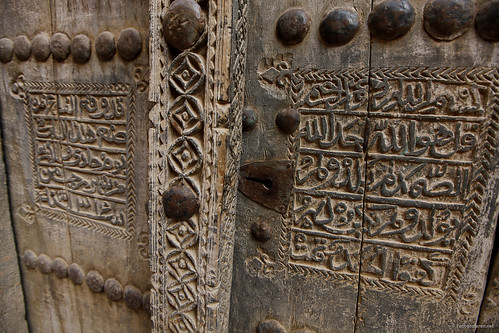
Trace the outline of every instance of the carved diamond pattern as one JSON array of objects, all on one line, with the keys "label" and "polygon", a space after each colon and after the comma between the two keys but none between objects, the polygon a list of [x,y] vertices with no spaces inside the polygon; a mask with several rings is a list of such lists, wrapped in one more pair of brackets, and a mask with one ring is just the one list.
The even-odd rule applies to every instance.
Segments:
[{"label": "carved diamond pattern", "polygon": [[170,304],[178,310],[182,310],[186,311],[195,306],[195,293],[192,289],[188,284],[180,283],[175,282],[168,287],[168,297]]},{"label": "carved diamond pattern", "polygon": [[173,246],[184,249],[194,245],[197,241],[198,234],[197,225],[190,219],[186,221],[169,221],[166,234],[168,239]]},{"label": "carved diamond pattern", "polygon": [[170,148],[168,154],[168,161],[170,166],[174,171],[180,175],[185,176],[189,176],[198,172],[202,165],[202,155],[198,145],[193,138],[186,137],[180,137]]},{"label": "carved diamond pattern", "polygon": [[173,127],[181,135],[189,135],[197,132],[201,128],[202,122],[201,118],[202,116],[201,106],[200,106],[198,101],[193,96],[182,95],[177,98],[173,103],[170,109],[169,116],[170,114],[170,121]]},{"label": "carved diamond pattern", "polygon": [[196,267],[192,258],[187,252],[181,251],[175,251],[170,254],[167,259],[168,266],[167,267],[169,273],[173,277],[180,283],[187,283],[195,279],[197,275]]},{"label": "carved diamond pattern", "polygon": [[172,62],[170,82],[171,86],[178,92],[182,94],[190,94],[196,91],[200,86],[204,79],[204,71],[202,63],[199,57],[192,53],[185,53],[180,55]]},{"label": "carved diamond pattern", "polygon": [[169,323],[169,327],[172,331],[176,333],[185,332],[193,333],[196,332],[195,324],[193,319],[188,315],[182,313],[176,315],[172,318],[170,318]]}]

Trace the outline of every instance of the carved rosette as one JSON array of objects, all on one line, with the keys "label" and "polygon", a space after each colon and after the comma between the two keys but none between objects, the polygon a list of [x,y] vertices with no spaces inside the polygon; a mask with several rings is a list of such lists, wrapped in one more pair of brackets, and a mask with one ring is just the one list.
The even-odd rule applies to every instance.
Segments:
[{"label": "carved rosette", "polygon": [[[228,27],[234,14],[237,26],[233,33],[240,36],[246,32],[245,16],[240,12],[246,8],[246,0],[233,9],[232,2],[219,0],[206,2],[201,8],[207,19],[204,33],[196,44],[180,53],[169,46],[163,37],[163,19],[170,5],[168,1],[156,0],[151,2],[151,30],[150,47],[151,65],[149,99],[155,104],[149,115],[153,127],[149,132],[150,151],[149,170],[150,188],[149,219],[151,231],[151,267],[153,272],[151,297],[153,332],[218,332],[227,330],[232,263],[233,230],[241,132],[241,120],[244,84],[229,85],[229,81],[243,82],[246,46],[243,37],[239,37],[234,49],[234,58],[230,60],[231,37]],[[199,209],[191,218],[177,219],[166,217],[161,202],[162,195],[177,184],[193,192],[199,204]]]}]

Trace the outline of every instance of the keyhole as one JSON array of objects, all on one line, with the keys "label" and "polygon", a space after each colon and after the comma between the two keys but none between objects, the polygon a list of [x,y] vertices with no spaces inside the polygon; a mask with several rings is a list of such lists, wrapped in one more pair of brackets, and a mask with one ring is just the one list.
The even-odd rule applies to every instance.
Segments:
[{"label": "keyhole", "polygon": [[269,190],[272,189],[273,185],[273,181],[272,180],[267,178],[268,179],[261,179],[250,177],[246,177],[247,180],[259,183],[263,185],[265,189]]}]

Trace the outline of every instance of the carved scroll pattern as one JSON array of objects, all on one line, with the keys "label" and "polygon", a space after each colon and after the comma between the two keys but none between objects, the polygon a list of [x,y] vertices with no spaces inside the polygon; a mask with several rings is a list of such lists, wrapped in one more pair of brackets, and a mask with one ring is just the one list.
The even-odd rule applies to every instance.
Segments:
[{"label": "carved scroll pattern", "polygon": [[134,156],[135,134],[135,97],[133,89],[127,84],[62,83],[27,81],[20,75],[12,87],[13,96],[24,100],[25,110],[25,119],[28,131],[35,203],[35,214],[100,232],[111,237],[128,240],[135,234],[135,217],[136,213]]},{"label": "carved scroll pattern", "polygon": [[[227,47],[219,37],[223,35],[232,14],[232,2],[212,1],[205,3],[207,18],[206,37],[191,49],[177,55],[170,54],[161,32],[161,20],[168,7],[168,1],[151,1],[151,65],[149,99],[155,104],[149,116],[155,127],[149,131],[150,143],[150,201],[149,210],[151,234],[151,266],[153,273],[153,288],[151,292],[153,328],[155,332],[216,332],[227,329],[225,322],[228,315],[231,277],[234,210],[241,135],[242,86],[235,87],[228,122],[227,111],[218,99],[217,84],[228,87],[220,76],[219,66],[229,65],[220,60]],[[176,221],[166,218],[160,203],[163,194],[172,184],[182,183],[196,194],[200,202],[199,212],[186,221]],[[244,54],[231,64],[232,73],[244,73],[240,68],[244,63]],[[245,50],[245,43],[235,51],[238,55]]]},{"label": "carved scroll pattern", "polygon": [[270,59],[263,59],[260,70],[260,84],[278,98],[286,96],[301,113],[301,125],[298,134],[289,137],[290,158],[296,161],[294,200],[291,204],[292,217],[284,216],[280,259],[294,273],[319,276],[341,283],[353,283],[359,269],[363,287],[455,301],[461,293],[461,277],[468,262],[468,255],[479,226],[489,174],[493,167],[498,127],[498,91],[499,75],[497,69],[481,68],[398,68],[317,70],[311,69],[292,70],[289,56],[283,55]]}]

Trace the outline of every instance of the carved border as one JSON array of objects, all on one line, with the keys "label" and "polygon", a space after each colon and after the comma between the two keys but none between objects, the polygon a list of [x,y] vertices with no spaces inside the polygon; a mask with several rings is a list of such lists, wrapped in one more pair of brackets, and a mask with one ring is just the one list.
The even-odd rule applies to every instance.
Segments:
[{"label": "carved border", "polygon": [[[490,173],[494,166],[496,142],[499,132],[499,71],[495,68],[422,68],[418,67],[396,68],[375,68],[318,70],[303,68],[293,70],[290,63],[286,66],[282,66],[269,75],[275,81],[267,80],[261,73],[261,78],[283,90],[289,95],[294,105],[299,105],[302,96],[300,90],[305,82],[312,83],[317,83],[335,79],[339,76],[351,79],[358,79],[368,73],[371,77],[379,79],[401,79],[412,80],[431,79],[451,83],[485,84],[490,90],[490,99],[486,108],[487,121],[482,124],[481,131],[481,145],[477,150],[474,160],[475,169],[472,175],[471,183],[473,184],[463,211],[463,222],[459,235],[460,241],[455,245],[452,262],[455,264],[449,268],[449,275],[442,289],[424,288],[407,285],[401,285],[361,275],[361,280],[371,288],[387,292],[412,294],[419,297],[429,297],[443,299],[447,301],[457,301],[461,292],[460,288],[462,276],[468,263],[469,251],[473,244],[473,238],[478,233],[479,223],[479,217],[485,215],[483,200]],[[342,274],[295,264],[288,262],[289,245],[291,234],[288,229],[293,217],[283,215],[279,251],[279,261],[287,266],[289,271],[294,274],[311,275],[342,283],[348,283],[347,279],[337,278]],[[295,161],[299,143],[296,137],[290,136],[288,140],[288,157]]]},{"label": "carved border", "polygon": [[[246,32],[246,0],[233,7],[233,1],[211,0],[203,4],[207,17],[206,40],[179,55],[171,55],[162,35],[161,20],[169,5],[168,0],[151,0],[150,5],[150,53],[151,63],[149,100],[155,104],[149,115],[154,127],[149,131],[149,187],[150,191],[149,220],[151,235],[152,258],[151,263],[153,288],[151,292],[153,332],[175,331],[218,332],[227,330],[232,264],[235,202],[238,176],[243,94],[244,85],[234,85],[227,91],[229,81],[244,78],[245,53],[246,45],[243,36]],[[173,222],[165,217],[160,198],[172,183],[181,181],[190,186],[198,196],[201,204],[199,212],[189,220],[195,241],[189,243],[186,248],[176,243],[170,232]],[[202,129],[180,133],[178,127],[172,127],[170,116],[174,104],[172,94],[183,96],[187,99],[197,98],[203,106]],[[190,137],[200,146],[202,170],[179,175],[179,168],[168,167],[173,159],[171,148],[177,141]],[[178,63],[182,57],[201,58],[204,81],[192,89],[184,89],[174,82],[171,64]],[[182,252],[192,263],[190,277],[180,278],[172,272],[171,257]],[[173,294],[178,290],[170,288],[177,283],[187,291],[192,299],[188,305],[180,304]],[[232,29],[232,34],[240,36],[236,45],[230,45],[233,41],[230,28],[233,16],[238,29]],[[229,69],[227,65],[231,49],[235,49]]]},{"label": "carved border", "polygon": [[[16,96],[24,100],[25,112],[25,121],[28,129],[29,141],[30,159],[33,175],[33,188],[36,189],[36,169],[32,121],[31,116],[28,110],[28,104],[27,94],[32,93],[47,93],[58,94],[62,93],[81,94],[97,94],[101,93],[117,94],[126,96],[128,100],[127,129],[128,134],[126,147],[127,167],[126,171],[127,181],[126,201],[127,213],[127,222],[124,228],[116,227],[81,217],[70,214],[66,212],[56,211],[36,205],[35,214],[39,214],[49,218],[69,223],[72,225],[96,231],[108,236],[125,240],[130,240],[135,233],[135,209],[136,202],[134,157],[135,137],[135,99],[134,90],[129,84],[121,83],[102,84],[98,83],[84,83],[76,82],[72,83],[50,82],[25,81],[23,75],[19,75],[15,84],[19,90]],[[35,202],[38,202],[38,192],[35,190]]]}]

